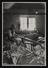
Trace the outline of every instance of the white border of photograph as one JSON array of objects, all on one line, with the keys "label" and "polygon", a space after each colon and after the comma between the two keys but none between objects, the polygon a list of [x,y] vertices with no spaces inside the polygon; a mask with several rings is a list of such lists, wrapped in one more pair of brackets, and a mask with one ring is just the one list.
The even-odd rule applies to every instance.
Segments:
[{"label": "white border of photograph", "polygon": [[[2,2],[2,66],[16,66],[14,65],[4,65],[3,62],[3,3],[43,3],[45,6],[45,58],[46,60],[46,2]],[[46,61],[45,61],[45,65],[15,65],[18,66],[46,66]]]}]

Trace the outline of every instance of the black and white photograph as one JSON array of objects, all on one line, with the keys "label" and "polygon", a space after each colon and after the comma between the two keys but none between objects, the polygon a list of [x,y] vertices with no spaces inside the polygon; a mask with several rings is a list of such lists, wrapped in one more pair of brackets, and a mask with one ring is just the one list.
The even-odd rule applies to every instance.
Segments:
[{"label": "black and white photograph", "polygon": [[46,66],[46,2],[2,2],[2,66]]}]

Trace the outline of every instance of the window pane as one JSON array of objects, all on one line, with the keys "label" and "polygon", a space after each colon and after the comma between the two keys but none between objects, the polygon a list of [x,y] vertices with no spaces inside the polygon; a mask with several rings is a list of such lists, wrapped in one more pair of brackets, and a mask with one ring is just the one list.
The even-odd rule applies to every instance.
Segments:
[{"label": "window pane", "polygon": [[20,30],[27,30],[27,17],[20,17]]},{"label": "window pane", "polygon": [[36,28],[36,19],[34,18],[29,18],[29,26],[28,30],[32,31],[33,30]]}]

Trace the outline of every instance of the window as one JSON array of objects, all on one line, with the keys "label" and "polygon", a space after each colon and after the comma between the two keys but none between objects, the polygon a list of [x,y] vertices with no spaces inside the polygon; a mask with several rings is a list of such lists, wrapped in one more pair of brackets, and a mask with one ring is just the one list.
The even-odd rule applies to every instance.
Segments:
[{"label": "window", "polygon": [[24,31],[22,30],[33,31],[36,27],[36,19],[32,17],[33,18],[21,17],[20,18],[20,30]]},{"label": "window", "polygon": [[20,30],[27,30],[27,18],[25,17],[20,17]]},{"label": "window", "polygon": [[29,26],[28,30],[31,31],[35,29],[36,27],[36,22],[35,18],[29,18]]}]

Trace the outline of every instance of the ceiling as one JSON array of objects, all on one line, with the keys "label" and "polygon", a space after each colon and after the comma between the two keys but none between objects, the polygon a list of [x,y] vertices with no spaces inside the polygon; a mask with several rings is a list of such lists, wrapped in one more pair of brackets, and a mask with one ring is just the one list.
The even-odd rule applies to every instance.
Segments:
[{"label": "ceiling", "polygon": [[[37,11],[39,13],[44,13],[45,7],[44,3],[16,3],[6,4],[5,2],[4,7],[5,5],[4,9],[4,13],[15,14],[23,14],[21,13],[26,14],[31,14],[32,12],[32,14],[36,12]],[[9,7],[9,5],[10,5],[10,6]],[[6,8],[5,9],[5,7],[6,7]]]}]

